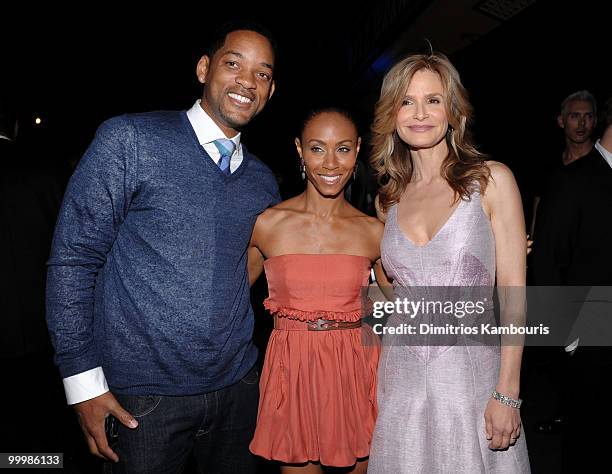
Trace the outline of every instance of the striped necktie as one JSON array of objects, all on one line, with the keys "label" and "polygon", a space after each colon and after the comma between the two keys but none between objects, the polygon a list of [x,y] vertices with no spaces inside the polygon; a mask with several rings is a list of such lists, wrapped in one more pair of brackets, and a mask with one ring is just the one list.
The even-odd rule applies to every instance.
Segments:
[{"label": "striped necktie", "polygon": [[222,172],[229,176],[231,174],[230,167],[230,163],[231,157],[235,149],[235,145],[233,141],[225,138],[217,139],[212,142],[216,147],[220,154],[220,158],[218,162],[218,165]]}]

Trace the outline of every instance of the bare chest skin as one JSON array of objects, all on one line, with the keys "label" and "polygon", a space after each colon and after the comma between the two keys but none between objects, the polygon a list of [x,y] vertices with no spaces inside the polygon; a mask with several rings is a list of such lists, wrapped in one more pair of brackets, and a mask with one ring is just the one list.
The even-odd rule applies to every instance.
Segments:
[{"label": "bare chest skin", "polygon": [[433,184],[423,185],[419,184],[409,185],[401,198],[397,211],[399,227],[408,239],[416,246],[425,246],[440,232],[461,202],[455,200],[453,191],[446,182]]},{"label": "bare chest skin", "polygon": [[264,245],[262,250],[266,257],[288,254],[341,254],[366,256],[373,260],[378,256],[379,248],[372,233],[367,227],[367,223],[363,217],[335,217],[331,219],[319,218],[301,213],[288,211],[283,219],[276,224],[273,235]]}]

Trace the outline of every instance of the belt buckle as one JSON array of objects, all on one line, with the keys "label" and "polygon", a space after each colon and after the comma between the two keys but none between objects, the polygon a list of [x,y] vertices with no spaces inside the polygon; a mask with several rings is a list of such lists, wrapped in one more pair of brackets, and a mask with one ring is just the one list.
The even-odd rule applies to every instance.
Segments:
[{"label": "belt buckle", "polygon": [[332,321],[323,319],[320,318],[314,322],[309,324],[307,329],[314,331],[320,331],[327,330],[329,329],[328,325],[333,322]]}]

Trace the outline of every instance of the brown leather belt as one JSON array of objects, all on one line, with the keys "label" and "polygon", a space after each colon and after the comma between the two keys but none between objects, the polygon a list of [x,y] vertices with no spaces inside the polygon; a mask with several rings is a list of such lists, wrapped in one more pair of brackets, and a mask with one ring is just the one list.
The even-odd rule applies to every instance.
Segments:
[{"label": "brown leather belt", "polygon": [[[358,328],[362,326],[362,319],[354,322],[339,321],[322,319],[318,319],[315,321],[301,321],[291,320],[291,328],[288,328],[278,323],[278,316],[274,315],[274,328],[282,330],[297,330],[322,331],[352,329]],[[286,317],[281,319],[287,319]]]},{"label": "brown leather belt", "polygon": [[319,319],[312,322],[307,322],[307,327],[309,331],[325,331],[329,330],[352,329],[361,327],[362,323],[361,319],[357,321],[353,322],[337,321],[331,320]]}]

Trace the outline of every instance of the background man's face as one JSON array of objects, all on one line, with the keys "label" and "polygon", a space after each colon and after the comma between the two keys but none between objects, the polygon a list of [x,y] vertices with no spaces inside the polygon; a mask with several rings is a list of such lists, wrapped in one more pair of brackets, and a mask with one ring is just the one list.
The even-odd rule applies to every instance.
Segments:
[{"label": "background man's face", "polygon": [[583,143],[590,139],[596,122],[592,104],[587,101],[577,100],[569,103],[566,117],[560,117],[559,125],[563,128],[567,139],[575,143]]}]

